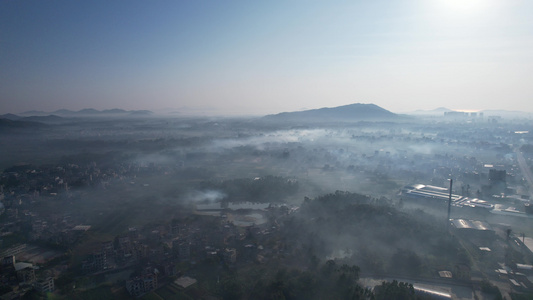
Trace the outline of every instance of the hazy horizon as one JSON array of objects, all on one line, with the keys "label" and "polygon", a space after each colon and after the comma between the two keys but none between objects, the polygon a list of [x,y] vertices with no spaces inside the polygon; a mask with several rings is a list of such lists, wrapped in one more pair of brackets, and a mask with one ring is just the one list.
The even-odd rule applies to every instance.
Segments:
[{"label": "hazy horizon", "polygon": [[[143,111],[155,114],[157,116],[181,116],[185,117],[189,116],[222,117],[258,117],[283,113],[303,111],[325,108],[336,108],[329,106],[323,106],[325,107],[307,108],[302,108],[297,110],[287,111],[281,111],[269,113],[255,113],[225,114],[212,109],[205,109],[189,107],[175,108],[167,108],[154,110],[146,109],[126,109],[119,107],[96,109],[92,107],[85,107],[81,109],[74,109],[76,110],[61,108],[52,111],[34,110],[30,110],[18,112],[8,112],[3,114],[11,114],[23,116],[38,115],[50,115],[64,110],[75,113],[85,110],[95,110],[99,112],[108,112],[115,109],[122,110],[125,112],[141,112]],[[453,109],[446,107],[439,107],[426,110],[420,109],[409,111],[391,111],[384,107],[380,107],[382,108],[396,114],[412,114],[416,115],[418,113],[429,113],[433,115],[438,115],[442,110],[446,110],[469,113],[486,112],[516,113],[525,114],[529,114],[532,112],[516,110],[492,109],[466,110],[457,109]],[[375,104],[373,103],[350,103],[352,104],[340,105],[343,106],[354,104]]]},{"label": "hazy horizon", "polygon": [[78,110],[86,108],[160,111],[169,108],[211,115],[259,115],[360,103],[372,103],[396,113],[444,107],[455,110],[503,110],[533,112],[532,92],[528,80],[533,69],[533,21],[527,13],[533,10],[533,2],[520,0],[425,1],[403,0],[399,1],[347,2],[284,2],[250,3],[241,1],[219,2],[146,2],[140,1],[118,2],[101,1],[81,2],[6,1],[0,3],[0,114],[38,110],[50,112],[60,109]]},{"label": "hazy horizon", "polygon": [[120,107],[115,107],[99,109],[92,107],[84,107],[80,109],[72,109],[60,108],[47,111],[35,109],[17,112],[6,112],[1,114],[13,114],[22,116],[37,115],[47,115],[57,113],[64,110],[75,113],[85,110],[95,110],[99,112],[108,112],[115,109],[122,110],[125,112],[141,112],[143,111],[155,114],[157,116],[186,116],[225,117],[257,117],[276,114],[320,109],[325,108],[333,108],[356,104],[371,105],[376,105],[379,107],[396,114],[413,114],[422,113],[420,114],[428,113],[432,115],[439,115],[442,110],[447,110],[459,112],[473,113],[482,112],[492,112],[511,113],[528,114],[533,113],[529,111],[497,109],[481,109],[473,110],[455,109],[443,106],[432,109],[417,109],[409,111],[393,111],[373,103],[351,103],[343,105],[335,106],[327,106],[308,108],[302,108],[289,111],[290,110],[279,111],[268,113],[262,113],[258,112],[252,113],[224,113],[211,108],[198,108],[192,107],[170,108],[163,108],[154,110],[146,109],[127,109]]}]

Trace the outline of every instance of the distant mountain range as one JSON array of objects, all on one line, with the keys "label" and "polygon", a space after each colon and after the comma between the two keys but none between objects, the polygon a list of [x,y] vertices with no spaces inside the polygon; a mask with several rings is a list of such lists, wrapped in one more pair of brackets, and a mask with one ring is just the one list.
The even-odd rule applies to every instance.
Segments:
[{"label": "distant mountain range", "polygon": [[440,115],[438,116],[444,115],[445,112],[450,112],[454,110],[452,110],[444,107],[440,107],[432,110],[418,110],[411,112],[410,112],[406,114],[413,115],[420,115],[429,116],[433,115],[435,116]]},{"label": "distant mountain range", "polygon": [[285,112],[277,114],[265,116],[263,119],[269,121],[303,122],[329,122],[372,121],[389,121],[403,119],[405,116],[393,113],[374,104],[368,104],[357,103],[353,104],[329,108],[324,108],[292,112]]},{"label": "distant mountain range", "polygon": [[130,111],[119,109],[102,110],[102,111],[91,109],[85,109],[77,111],[73,111],[64,109],[60,109],[53,112],[35,111],[29,111],[18,114],[7,113],[9,114],[0,115],[0,128],[31,128],[46,124],[59,124],[71,121],[72,118],[81,117],[86,118],[90,117],[94,118],[99,117],[136,117],[149,116],[153,114],[151,111],[145,110],[136,110]]},{"label": "distant mountain range", "polygon": [[[442,107],[432,110],[419,110],[403,114],[396,114],[374,104],[355,103],[342,106],[281,113],[264,116],[261,120],[269,122],[314,123],[350,122],[369,121],[396,121],[407,120],[416,117],[437,117],[444,116],[447,112],[459,111]],[[81,117],[86,118],[109,117],[145,117],[154,115],[153,111],[145,110],[127,110],[119,109],[99,110],[88,108],[77,111],[62,109],[51,112],[37,111],[28,111],[18,114],[8,114],[0,115],[1,127],[8,127],[12,128],[37,126],[39,123],[44,124],[59,124],[72,121],[72,118]],[[477,118],[481,112],[484,117],[498,116],[505,118],[533,118],[533,113],[517,111],[495,110],[483,110],[477,112]]]},{"label": "distant mountain range", "polygon": [[28,111],[19,114],[25,116],[46,116],[53,115],[66,117],[87,116],[124,116],[128,115],[143,116],[148,116],[154,114],[150,111],[146,110],[129,110],[131,111],[120,109],[98,110],[90,108],[75,111],[62,109],[51,112],[37,111]]}]

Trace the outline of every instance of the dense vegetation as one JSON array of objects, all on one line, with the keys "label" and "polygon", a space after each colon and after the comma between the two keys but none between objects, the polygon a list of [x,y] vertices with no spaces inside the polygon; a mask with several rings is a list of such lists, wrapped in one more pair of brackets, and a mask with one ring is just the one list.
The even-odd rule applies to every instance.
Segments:
[{"label": "dense vegetation", "polygon": [[[444,221],[436,224],[435,218],[420,211],[408,212],[397,209],[385,199],[377,199],[354,193],[336,191],[338,192],[311,199],[306,198],[301,208],[301,213],[286,221],[287,239],[292,241],[296,249],[311,249],[305,252],[312,256],[336,258],[360,266],[362,271],[376,274],[435,275],[439,267],[452,269],[457,264],[469,264],[469,260],[456,239],[446,234]],[[439,257],[437,266],[435,257]]]}]

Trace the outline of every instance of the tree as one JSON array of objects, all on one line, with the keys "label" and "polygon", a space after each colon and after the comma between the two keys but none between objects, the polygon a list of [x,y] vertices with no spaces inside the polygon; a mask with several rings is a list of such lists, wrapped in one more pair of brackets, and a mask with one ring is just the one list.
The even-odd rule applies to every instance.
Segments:
[{"label": "tree", "polygon": [[394,280],[395,281],[389,282],[382,282],[381,286],[376,286],[374,291],[376,300],[413,300],[417,299],[415,293],[413,285],[411,284]]},{"label": "tree", "polygon": [[422,265],[422,261],[416,253],[411,250],[402,249],[398,249],[391,258],[391,264],[392,269],[396,270],[400,273],[412,274],[413,275],[419,274]]},{"label": "tree", "polygon": [[221,283],[220,290],[220,294],[223,298],[224,299],[241,299],[243,292],[241,283],[234,277],[228,277],[230,278],[225,278]]},{"label": "tree", "polygon": [[486,280],[483,280],[481,283],[481,290],[485,293],[486,293],[490,294],[494,296],[494,299],[502,299],[502,295],[501,292],[497,286],[493,285],[490,281]]}]

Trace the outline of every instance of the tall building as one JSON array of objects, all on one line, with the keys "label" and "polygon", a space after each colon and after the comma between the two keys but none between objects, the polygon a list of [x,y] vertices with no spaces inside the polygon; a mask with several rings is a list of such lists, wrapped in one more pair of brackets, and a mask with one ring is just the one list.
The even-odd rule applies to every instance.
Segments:
[{"label": "tall building", "polygon": [[182,261],[189,261],[190,259],[190,242],[186,241],[181,241],[178,246],[178,252],[179,260]]},{"label": "tall building", "polygon": [[100,252],[96,252],[93,254],[94,266],[95,270],[99,270],[98,271],[107,269],[107,259],[106,252],[104,251],[98,251]]}]

